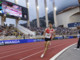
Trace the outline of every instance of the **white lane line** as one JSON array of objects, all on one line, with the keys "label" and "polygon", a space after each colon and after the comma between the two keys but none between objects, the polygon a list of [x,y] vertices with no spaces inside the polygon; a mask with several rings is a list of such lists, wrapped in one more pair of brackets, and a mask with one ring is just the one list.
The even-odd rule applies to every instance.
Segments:
[{"label": "white lane line", "polygon": [[[29,51],[36,49],[38,48],[34,48],[34,49],[24,51],[20,51],[20,52],[8,55],[1,57],[0,58],[4,58],[14,55],[18,54]],[[56,46],[60,46],[58,45],[54,46],[55,49]],[[62,43],[61,45],[63,45]],[[40,47],[39,46],[39,48],[40,48]]]},{"label": "white lane line", "polygon": [[[23,47],[27,47],[27,46],[20,46],[16,48],[16,50],[13,47],[12,49],[7,49],[6,52],[2,52],[0,54],[9,53],[9,52],[12,52],[17,50],[27,49]],[[31,48],[36,46],[33,46]],[[41,47],[41,46],[38,46]],[[19,49],[19,48],[21,48]],[[18,48],[18,49],[17,49]],[[12,50],[13,49],[13,50]],[[7,51],[8,50],[8,51]]]},{"label": "white lane line", "polygon": [[[0,57],[0,59],[3,58],[4,58],[14,55],[26,52],[36,49],[38,48],[34,48],[32,49],[23,51],[17,52],[19,53],[15,53],[13,54],[14,53],[4,56]],[[39,48],[43,47],[42,45],[41,47],[37,47]]]},{"label": "white lane line", "polygon": [[[20,48],[21,49],[16,49],[12,50],[12,49],[9,51],[4,52],[0,53],[1,54],[12,52],[17,50],[21,50],[29,48],[29,47],[25,48],[27,46]],[[35,47],[33,46],[34,47],[30,47],[31,48]],[[41,47],[40,45],[39,47]]]},{"label": "white lane line", "polygon": [[[2,53],[0,53],[1,54],[12,52],[18,50],[28,49],[23,47],[23,49],[10,50],[10,51],[2,52]],[[38,46],[38,48],[42,47],[42,46]],[[32,49],[29,49],[32,50]],[[26,47],[26,46],[25,46]],[[33,47],[34,47],[34,46]],[[31,48],[32,48],[32,47]],[[34,49],[34,48],[33,48]],[[36,48],[35,49],[36,49]]]},{"label": "white lane line", "polygon": [[[37,49],[37,48],[34,48],[29,50],[21,51],[17,53],[14,53],[14,54],[9,54],[10,55],[2,56],[2,57],[0,57],[0,59],[5,58],[13,55],[16,55],[16,54],[24,53],[24,52],[30,51],[35,49]],[[39,46],[38,48],[40,48]],[[62,44],[61,44],[62,45]],[[57,46],[57,45],[56,46]],[[42,47],[42,46],[41,46]]]},{"label": "white lane line", "polygon": [[19,60],[23,60],[28,58],[32,56],[40,53],[44,51],[42,50],[38,52],[28,56],[21,59]]},{"label": "white lane line", "polygon": [[[34,49],[24,50],[26,51],[21,51],[17,53],[12,54],[1,57],[0,58],[4,58],[14,55],[22,53],[29,51],[36,49],[38,48],[32,48]],[[40,48],[44,46],[42,46],[37,47]]]},{"label": "white lane line", "polygon": [[[45,50],[42,50],[38,52],[33,54],[20,59],[21,60],[23,60],[33,56],[40,53],[44,51]],[[63,44],[59,44],[61,45],[57,45],[51,48],[48,49],[50,49],[60,46],[65,45]]]},{"label": "white lane line", "polygon": [[[6,51],[8,51],[14,49],[16,48],[14,47],[18,48],[22,48],[24,46],[12,46],[15,48],[9,47],[12,49],[6,48],[7,49]],[[5,49],[5,48],[3,49],[4,51]],[[2,52],[4,52],[3,50]],[[0,51],[0,53],[1,53],[1,52]]]},{"label": "white lane line", "polygon": [[[11,45],[6,47],[7,50],[6,51],[8,51],[13,49],[15,49],[15,46],[16,48],[23,48],[23,47],[28,47],[28,46],[25,46],[27,44],[21,45],[21,44],[12,45],[12,46]],[[2,52],[0,52],[0,53],[4,52],[3,50],[5,50],[5,48],[2,49]],[[31,45],[33,45],[32,43]],[[13,46],[14,48],[12,48]],[[8,49],[11,48],[11,49]],[[4,47],[4,46],[3,46]],[[7,47],[8,47],[8,48]]]},{"label": "white lane line", "polygon": [[75,43],[67,47],[58,53],[49,60],[56,60],[57,56],[58,57],[68,49],[74,45],[77,43]]}]

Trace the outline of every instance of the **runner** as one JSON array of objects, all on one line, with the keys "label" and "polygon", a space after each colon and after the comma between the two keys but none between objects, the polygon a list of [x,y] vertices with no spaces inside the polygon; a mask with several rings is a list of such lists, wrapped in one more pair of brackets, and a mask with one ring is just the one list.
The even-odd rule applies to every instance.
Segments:
[{"label": "runner", "polygon": [[[49,22],[49,27],[45,29],[44,36],[45,36],[45,48],[43,54],[41,56],[42,59],[45,55],[46,52],[47,52],[48,49],[48,47],[50,45],[50,41],[53,40],[54,37],[55,37],[55,30],[53,29],[53,26],[51,22]],[[54,36],[54,37],[53,37]]]},{"label": "runner", "polygon": [[79,38],[77,45],[78,51],[80,47],[80,27],[78,27],[79,31],[79,33],[77,34],[79,34],[78,38]]}]

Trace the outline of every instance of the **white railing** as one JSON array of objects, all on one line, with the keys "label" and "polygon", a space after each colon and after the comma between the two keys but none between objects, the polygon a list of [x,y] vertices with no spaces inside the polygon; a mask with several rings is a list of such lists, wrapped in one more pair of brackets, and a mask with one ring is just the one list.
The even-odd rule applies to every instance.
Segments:
[{"label": "white railing", "polygon": [[27,28],[24,27],[20,25],[17,25],[17,27],[21,32],[25,34],[36,35],[36,33],[32,31]]}]

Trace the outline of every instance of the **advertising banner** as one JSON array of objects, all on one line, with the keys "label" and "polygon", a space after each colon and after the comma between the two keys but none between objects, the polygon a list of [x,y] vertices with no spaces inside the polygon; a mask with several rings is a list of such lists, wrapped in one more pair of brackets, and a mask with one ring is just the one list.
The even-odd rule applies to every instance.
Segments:
[{"label": "advertising banner", "polygon": [[20,39],[16,40],[4,40],[0,41],[0,45],[4,45],[15,44],[27,43],[36,42],[45,41],[42,39]]},{"label": "advertising banner", "polygon": [[4,41],[0,41],[0,45],[4,45]]}]

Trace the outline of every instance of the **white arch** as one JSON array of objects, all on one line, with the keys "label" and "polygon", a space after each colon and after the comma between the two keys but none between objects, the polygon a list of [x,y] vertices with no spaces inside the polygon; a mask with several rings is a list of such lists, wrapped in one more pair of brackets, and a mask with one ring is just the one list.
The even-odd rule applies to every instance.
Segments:
[{"label": "white arch", "polygon": [[64,27],[68,27],[68,25],[70,22],[70,17],[74,14],[78,12],[79,12],[79,7],[77,7],[75,8],[62,13],[57,15],[58,27],[60,25],[64,25]]}]

